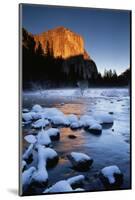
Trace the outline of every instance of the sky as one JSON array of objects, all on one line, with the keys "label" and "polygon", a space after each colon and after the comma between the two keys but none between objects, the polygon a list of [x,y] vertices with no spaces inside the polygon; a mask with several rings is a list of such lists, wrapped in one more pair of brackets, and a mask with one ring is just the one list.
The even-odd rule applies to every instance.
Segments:
[{"label": "sky", "polygon": [[99,72],[103,73],[105,69],[110,70],[108,69],[116,70],[117,74],[121,73],[130,66],[130,11],[114,10],[96,9],[84,8],[62,7],[49,6],[37,5],[24,4],[21,8],[22,26],[27,29],[28,32],[35,34],[41,33],[59,26],[63,26],[68,28],[84,37],[85,48],[90,56],[95,62],[97,66]]}]

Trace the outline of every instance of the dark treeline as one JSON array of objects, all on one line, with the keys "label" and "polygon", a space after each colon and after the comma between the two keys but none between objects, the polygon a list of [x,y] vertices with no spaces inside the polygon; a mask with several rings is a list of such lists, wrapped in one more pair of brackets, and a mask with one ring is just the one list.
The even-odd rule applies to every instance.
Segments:
[{"label": "dark treeline", "polygon": [[82,81],[86,80],[89,87],[96,87],[115,86],[119,87],[128,85],[130,81],[130,70],[128,69],[120,75],[118,76],[115,70],[105,70],[104,75],[98,73],[96,65],[94,61],[90,60],[84,60],[82,55],[72,57],[65,60],[60,57],[56,59],[53,54],[53,52],[49,46],[49,42],[47,45],[46,52],[43,52],[40,42],[35,49],[35,42],[32,36],[25,31],[23,31],[23,35],[22,56],[22,61],[23,83],[23,89],[31,88],[35,85],[39,85],[42,87],[50,88],[61,87],[77,87],[78,81]]},{"label": "dark treeline", "polygon": [[126,71],[119,75],[117,75],[116,70],[111,70],[112,69],[108,70],[105,70],[103,75],[100,74],[102,73],[98,73],[98,76],[90,81],[91,84],[97,86],[113,86],[111,87],[115,86],[119,87],[124,86],[128,86],[130,83],[130,69],[127,69]]}]

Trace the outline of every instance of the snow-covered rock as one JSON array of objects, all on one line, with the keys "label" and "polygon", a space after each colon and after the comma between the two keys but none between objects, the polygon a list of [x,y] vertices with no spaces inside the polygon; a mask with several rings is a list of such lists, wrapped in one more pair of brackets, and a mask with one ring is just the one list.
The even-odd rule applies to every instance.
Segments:
[{"label": "snow-covered rock", "polygon": [[92,116],[86,115],[84,115],[80,117],[80,122],[84,128],[88,128],[89,127],[95,123],[97,123],[97,122]]},{"label": "snow-covered rock", "polygon": [[87,155],[83,153],[73,152],[67,156],[68,158],[71,162],[74,168],[80,171],[87,171],[93,162],[93,159]]},{"label": "snow-covered rock", "polygon": [[50,117],[52,118],[50,119],[52,124],[58,126],[60,125],[65,126],[69,126],[70,124],[69,120],[64,116],[52,116],[54,117]]},{"label": "snow-covered rock", "polygon": [[25,160],[22,160],[22,172],[24,170],[27,164]]},{"label": "snow-covered rock", "polygon": [[22,181],[23,193],[25,193],[29,187],[30,183],[31,185],[32,180],[32,176],[33,174],[36,170],[36,168],[34,167],[30,167],[29,169],[25,170],[22,174]]},{"label": "snow-covered rock", "polygon": [[31,135],[26,135],[24,138],[27,142],[32,144],[36,143],[37,139],[36,140],[36,136],[29,134]]},{"label": "snow-covered rock", "polygon": [[67,182],[73,187],[77,187],[82,185],[84,180],[85,180],[85,179],[84,175],[78,175],[67,179]]},{"label": "snow-covered rock", "polygon": [[92,133],[97,134],[101,134],[102,130],[102,126],[100,124],[96,123],[92,124],[89,128],[88,126],[88,131],[90,131]]},{"label": "snow-covered rock", "polygon": [[55,128],[49,128],[46,132],[49,136],[51,139],[52,140],[59,140],[60,136],[60,132],[59,129]]},{"label": "snow-covered rock", "polygon": [[28,150],[27,148],[22,157],[22,158],[28,162],[28,163],[31,162],[33,155],[33,149],[34,145],[32,144],[30,144],[28,148]]},{"label": "snow-covered rock", "polygon": [[32,109],[33,112],[40,112],[44,109],[39,105],[37,104],[33,106]]},{"label": "snow-covered rock", "polygon": [[49,125],[49,121],[45,119],[40,119],[36,121],[32,124],[32,127],[36,129],[43,128]]},{"label": "snow-covered rock", "polygon": [[83,124],[82,122],[78,120],[79,121],[73,122],[71,123],[70,126],[71,129],[77,129],[82,128]]},{"label": "snow-covered rock", "polygon": [[71,124],[79,121],[78,120],[78,119],[76,115],[72,114],[71,114],[67,116],[67,118],[70,123]]},{"label": "snow-covered rock", "polygon": [[56,183],[51,187],[45,190],[43,193],[53,193],[68,192],[72,192],[73,190],[69,183],[65,180],[62,180]]},{"label": "snow-covered rock", "polygon": [[104,167],[101,171],[101,175],[100,177],[102,181],[105,185],[106,187],[113,186],[120,186],[122,184],[123,180],[123,175],[120,170],[118,166],[114,165],[106,167]]},{"label": "snow-covered rock", "polygon": [[109,114],[105,113],[101,114],[96,114],[93,116],[95,120],[99,122],[101,124],[113,123],[113,116]]},{"label": "snow-covered rock", "polygon": [[30,111],[26,108],[25,108],[21,111],[24,113],[28,113]]},{"label": "snow-covered rock", "polygon": [[44,146],[38,145],[38,160],[37,169],[34,173],[32,177],[32,180],[33,184],[43,185],[47,185],[48,179],[48,173],[46,169],[46,159],[44,153],[44,149],[46,148],[42,147]]},{"label": "snow-covered rock", "polygon": [[53,149],[49,148],[45,148],[44,146],[40,145],[37,146],[38,150],[38,165],[37,169],[33,175],[32,178],[33,183],[36,184],[42,185],[46,185],[48,181],[48,176],[47,167],[53,166],[58,160],[58,156],[57,154]]},{"label": "snow-covered rock", "polygon": [[23,121],[28,122],[28,121],[32,121],[33,117],[32,116],[32,112],[27,112],[29,113],[22,113],[22,117]]},{"label": "snow-covered rock", "polygon": [[38,133],[37,138],[37,143],[41,145],[49,146],[51,143],[51,141],[49,135],[45,132],[47,131],[42,130]]},{"label": "snow-covered rock", "polygon": [[43,117],[47,119],[51,120],[51,118],[53,118],[55,116],[61,116],[61,117],[65,115],[58,109],[56,108],[44,108],[43,111]]}]

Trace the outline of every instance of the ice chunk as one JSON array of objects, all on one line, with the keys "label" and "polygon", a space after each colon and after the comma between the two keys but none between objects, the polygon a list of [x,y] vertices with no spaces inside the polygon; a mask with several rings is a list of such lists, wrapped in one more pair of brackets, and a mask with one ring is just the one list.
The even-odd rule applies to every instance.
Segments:
[{"label": "ice chunk", "polygon": [[31,183],[32,179],[32,177],[33,173],[37,170],[36,169],[35,167],[30,167],[29,169],[25,170],[22,174],[22,182],[23,192],[25,192],[28,188]]},{"label": "ice chunk", "polygon": [[48,125],[49,125],[49,121],[44,119],[40,119],[36,121],[32,124],[33,129],[34,128],[38,128],[36,129],[41,128],[42,128]]},{"label": "ice chunk", "polygon": [[118,174],[120,175],[121,173],[120,169],[115,165],[111,165],[113,166],[104,167],[101,171],[102,175],[106,178],[107,178],[110,184],[114,184],[116,180],[115,181],[115,176],[113,175]]},{"label": "ice chunk", "polygon": [[27,142],[32,144],[36,143],[37,139],[36,140],[36,136],[32,135],[26,135],[24,138]]},{"label": "ice chunk", "polygon": [[42,130],[38,133],[37,138],[37,143],[43,145],[49,146],[51,143],[51,141],[49,135],[45,132],[47,131]]}]

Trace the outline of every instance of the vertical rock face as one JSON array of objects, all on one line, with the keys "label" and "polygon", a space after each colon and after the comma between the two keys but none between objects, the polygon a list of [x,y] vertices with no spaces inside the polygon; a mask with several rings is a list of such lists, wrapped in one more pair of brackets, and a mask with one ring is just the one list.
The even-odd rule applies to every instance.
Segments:
[{"label": "vertical rock face", "polygon": [[75,33],[64,27],[60,27],[56,28],[40,34],[41,35],[34,35],[34,38],[36,42],[36,48],[37,48],[39,41],[45,54],[46,53],[48,49],[47,49],[48,47],[50,51],[53,52],[53,56],[56,58],[60,57],[64,59],[68,59],[68,58],[80,55],[83,55],[84,59],[90,59],[90,58],[84,48],[84,42],[83,38],[79,35]]},{"label": "vertical rock face", "polygon": [[67,28],[63,27],[59,27],[37,35],[29,34],[24,28],[23,31],[22,45],[23,47],[23,69],[24,79],[39,80],[48,80],[56,82],[68,83],[75,85],[78,80],[89,80],[97,76],[98,73],[97,68],[95,63],[90,57],[86,51],[84,47],[84,41],[83,37],[73,32]]}]

